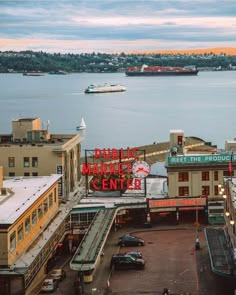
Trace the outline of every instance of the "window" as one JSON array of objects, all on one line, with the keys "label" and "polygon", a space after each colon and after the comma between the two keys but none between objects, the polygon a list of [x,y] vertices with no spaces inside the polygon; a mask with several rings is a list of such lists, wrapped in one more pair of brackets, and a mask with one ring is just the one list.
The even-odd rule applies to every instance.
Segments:
[{"label": "window", "polygon": [[32,167],[38,167],[38,158],[36,157],[32,157]]},{"label": "window", "polygon": [[214,181],[218,181],[218,171],[214,171]]},{"label": "window", "polygon": [[15,176],[15,172],[9,172],[9,177],[14,177]]},{"label": "window", "polygon": [[31,226],[30,221],[30,217],[27,217],[25,221],[25,232],[27,235],[30,231]]},{"label": "window", "polygon": [[43,215],[43,206],[41,203],[38,208],[38,219],[41,219]]},{"label": "window", "polygon": [[13,251],[16,247],[16,232],[14,231],[10,236],[10,251]]},{"label": "window", "polygon": [[189,176],[188,172],[179,172],[178,177],[179,182],[189,181]]},{"label": "window", "polygon": [[32,213],[32,226],[35,226],[37,222],[37,214],[35,209]]},{"label": "window", "polygon": [[30,173],[29,172],[25,172],[24,175],[25,176],[30,176]]},{"label": "window", "polygon": [[202,194],[205,195],[209,195],[210,193],[210,187],[208,186],[202,186]]},{"label": "window", "polygon": [[57,200],[57,191],[55,187],[54,192],[54,201],[56,204]]},{"label": "window", "polygon": [[219,189],[218,185],[215,185],[214,188],[214,195],[218,196],[219,194]]},{"label": "window", "polygon": [[23,239],[23,235],[24,237],[23,232],[23,224],[22,224],[18,227],[17,232],[18,238],[18,242],[22,241]]},{"label": "window", "polygon": [[15,167],[15,157],[8,157],[8,167]]},{"label": "window", "polygon": [[202,181],[209,181],[209,171],[202,171]]},{"label": "window", "polygon": [[25,167],[30,167],[30,158],[28,157],[24,157],[24,164],[23,162],[24,166]]},{"label": "window", "polygon": [[47,213],[48,209],[48,199],[45,199],[43,203],[44,209],[44,213]]},{"label": "window", "polygon": [[189,194],[189,187],[179,187],[179,196],[188,196]]},{"label": "window", "polygon": [[50,193],[49,198],[49,207],[50,209],[53,205],[53,197],[52,193]]},{"label": "window", "polygon": [[36,172],[32,172],[32,176],[38,176],[38,173]]},{"label": "window", "polygon": [[234,176],[234,171],[231,172],[227,170],[228,171],[223,171],[223,176],[227,177]]}]

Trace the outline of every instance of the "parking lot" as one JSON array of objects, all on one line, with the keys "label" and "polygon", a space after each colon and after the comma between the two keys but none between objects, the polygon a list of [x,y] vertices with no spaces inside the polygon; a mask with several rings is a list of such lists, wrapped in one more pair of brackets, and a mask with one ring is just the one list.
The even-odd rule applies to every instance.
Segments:
[{"label": "parking lot", "polygon": [[[195,231],[191,230],[168,230],[164,231],[152,231],[140,232],[135,234],[145,240],[145,246],[137,247],[132,247],[133,251],[135,249],[142,252],[145,263],[145,269],[142,271],[114,271],[110,281],[111,289],[117,292],[125,292],[129,291],[144,292],[154,292],[163,290],[164,287],[171,289],[172,293],[190,292],[193,294],[197,293],[198,289],[198,281],[196,263],[196,252],[194,251]],[[119,250],[123,252],[130,250],[130,247],[123,247]]]},{"label": "parking lot", "polygon": [[[163,288],[167,288],[171,290],[171,294],[212,295],[229,295],[234,294],[227,280],[213,274],[210,267],[210,262],[204,232],[198,232],[201,246],[201,250],[195,250],[196,228],[192,225],[184,227],[180,226],[174,227],[157,227],[150,229],[138,229],[124,228],[116,232],[112,231],[109,235],[99,267],[94,275],[92,283],[84,284],[84,293],[96,295],[104,294],[108,283],[110,292],[114,294],[136,294],[140,295],[147,294],[162,294]],[[116,270],[111,273],[110,262],[112,255],[119,252],[126,252],[134,250],[142,252],[145,263],[145,270]],[[60,283],[58,290],[53,293],[59,295],[75,294],[73,287],[75,276],[75,272],[69,269],[69,265],[66,265],[67,277],[64,281]],[[136,247],[120,247],[117,245],[118,237],[128,232],[145,239],[145,245]]]}]

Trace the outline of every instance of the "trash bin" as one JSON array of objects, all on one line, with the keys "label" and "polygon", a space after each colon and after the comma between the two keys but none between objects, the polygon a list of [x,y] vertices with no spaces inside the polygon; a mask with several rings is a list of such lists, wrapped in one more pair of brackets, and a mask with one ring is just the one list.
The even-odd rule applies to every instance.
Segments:
[{"label": "trash bin", "polygon": [[91,274],[87,274],[85,275],[84,276],[84,283],[89,283],[93,281],[93,275]]},{"label": "trash bin", "polygon": [[200,248],[200,242],[197,240],[196,239],[195,246],[195,250],[199,250]]}]

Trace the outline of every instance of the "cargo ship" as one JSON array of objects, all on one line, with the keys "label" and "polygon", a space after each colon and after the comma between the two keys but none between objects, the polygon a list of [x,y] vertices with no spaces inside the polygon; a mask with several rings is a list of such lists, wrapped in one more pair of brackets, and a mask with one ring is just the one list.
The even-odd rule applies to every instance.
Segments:
[{"label": "cargo ship", "polygon": [[94,85],[92,84],[88,86],[85,90],[85,93],[99,93],[116,92],[121,92],[126,91],[126,87],[122,85],[118,84],[111,85],[106,83],[103,85]]},{"label": "cargo ship", "polygon": [[177,67],[172,67],[168,66],[164,67],[160,66],[151,66],[143,65],[139,67],[130,67],[126,68],[125,73],[128,76],[193,76],[198,74],[198,70],[195,66]]}]

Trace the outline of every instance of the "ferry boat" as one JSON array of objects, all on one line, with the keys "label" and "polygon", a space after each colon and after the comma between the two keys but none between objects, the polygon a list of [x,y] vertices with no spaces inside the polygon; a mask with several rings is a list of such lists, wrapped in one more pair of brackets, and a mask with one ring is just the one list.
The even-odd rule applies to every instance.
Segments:
[{"label": "ferry boat", "polygon": [[126,91],[126,87],[120,84],[115,84],[111,85],[106,83],[103,85],[96,85],[92,84],[88,86],[85,90],[85,93],[99,93],[116,92],[121,92]]},{"label": "ferry boat", "polygon": [[167,66],[169,67],[154,66],[150,66],[144,65],[140,67],[132,67],[126,68],[125,73],[128,76],[193,76],[198,74],[198,70],[195,66],[177,67],[173,67]]}]

